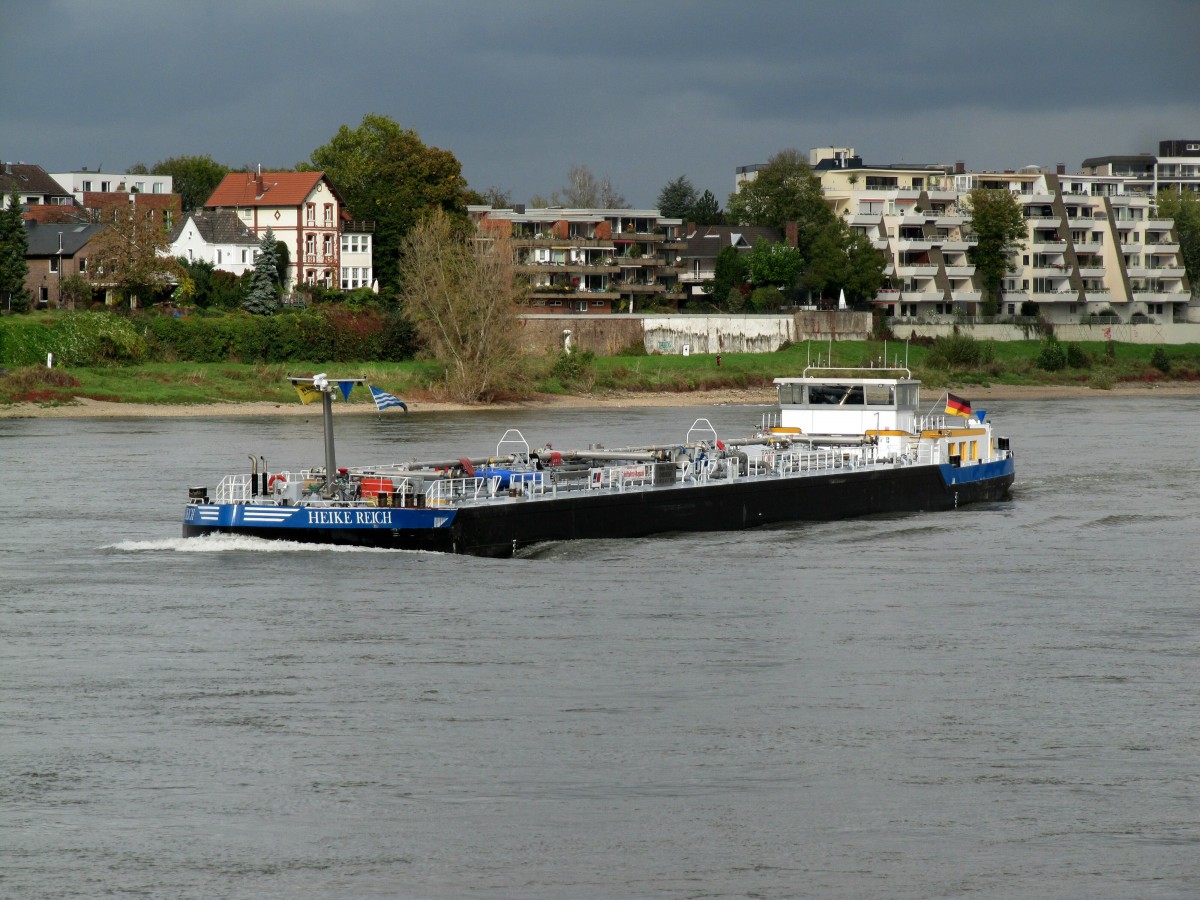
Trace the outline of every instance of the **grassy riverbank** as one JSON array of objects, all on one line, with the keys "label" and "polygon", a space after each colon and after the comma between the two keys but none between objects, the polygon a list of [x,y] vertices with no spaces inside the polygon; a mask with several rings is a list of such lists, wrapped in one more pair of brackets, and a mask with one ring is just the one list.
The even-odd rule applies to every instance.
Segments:
[{"label": "grassy riverbank", "polygon": [[[770,354],[724,354],[718,366],[715,355],[590,357],[587,353],[569,358],[530,359],[522,386],[498,395],[499,402],[550,400],[560,403],[586,398],[661,394],[751,392],[756,396],[770,387],[773,377],[799,375],[809,365],[833,366],[882,366],[886,347],[887,364],[908,365],[927,388],[1086,388],[1102,391],[1137,385],[1195,384],[1200,391],[1200,344],[1160,348],[1128,344],[1074,344],[1064,355],[1064,367],[1053,372],[1043,369],[1045,341],[979,342],[978,348],[965,344],[964,359],[947,358],[946,347],[908,345],[878,341],[804,342]],[[332,375],[363,376],[375,385],[414,403],[446,405],[438,387],[440,366],[428,361],[322,364],[298,361],[287,364],[191,363],[152,363],[125,366],[62,368],[27,367],[0,374],[0,411],[29,415],[32,410],[86,404],[193,407],[249,403],[298,404],[297,396],[284,376],[327,371]],[[368,391],[355,391],[350,404],[373,409]]]}]

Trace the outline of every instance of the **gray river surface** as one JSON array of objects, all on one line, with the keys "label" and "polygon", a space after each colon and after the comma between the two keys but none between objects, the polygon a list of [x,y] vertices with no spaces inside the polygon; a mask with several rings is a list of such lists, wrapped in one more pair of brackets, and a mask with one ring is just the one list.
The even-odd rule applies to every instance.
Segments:
[{"label": "gray river surface", "polygon": [[[726,533],[546,545],[514,560],[314,548],[244,539],[183,541],[178,535],[187,488],[248,467],[247,453],[265,454],[272,469],[322,463],[320,419],[0,420],[0,896],[23,897],[1193,897],[1200,889],[1200,398],[1157,398],[991,403],[1018,456],[1012,501],[952,511]],[[763,408],[339,416],[338,461],[352,465],[491,452],[506,427],[558,448],[679,440],[698,415],[728,438],[749,434]]]}]

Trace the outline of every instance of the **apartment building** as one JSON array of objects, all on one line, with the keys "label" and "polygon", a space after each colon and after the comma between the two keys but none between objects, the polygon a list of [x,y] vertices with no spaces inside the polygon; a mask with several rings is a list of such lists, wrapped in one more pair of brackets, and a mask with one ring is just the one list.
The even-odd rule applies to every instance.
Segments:
[{"label": "apartment building", "polygon": [[1156,216],[1152,200],[1138,175],[1066,175],[1063,165],[1051,172],[1035,166],[1009,172],[968,172],[962,162],[949,166],[863,166],[850,154],[828,165],[814,167],[832,210],[885,254],[885,286],[873,302],[889,316],[910,321],[979,314],[981,284],[969,255],[974,242],[966,196],[974,187],[1009,191],[1019,201],[1028,227],[1024,247],[1012,255],[999,310],[1000,317],[1037,316],[1053,323],[1073,323],[1092,316],[1113,317],[1124,322],[1186,320],[1190,295],[1171,221]]},{"label": "apartment building", "polygon": [[173,176],[166,175],[107,173],[83,167],[79,170],[63,173],[51,173],[51,177],[68,193],[73,196],[75,203],[86,207],[85,194],[136,193],[158,195],[168,195],[173,193]]},{"label": "apartment building", "polygon": [[472,206],[467,208],[481,235],[502,236],[511,241],[515,274],[529,280],[528,306],[534,311],[591,314],[677,309],[685,294],[680,277],[685,273],[683,254],[686,249],[682,219],[662,217],[658,210],[537,208],[496,209],[485,205]]},{"label": "apartment building", "polygon": [[1085,159],[1082,164],[1083,173],[1104,176],[1123,176],[1128,178],[1127,189],[1130,193],[1140,190],[1154,196],[1161,190],[1200,192],[1200,139],[1160,140],[1158,154],[1118,155],[1102,156]]}]

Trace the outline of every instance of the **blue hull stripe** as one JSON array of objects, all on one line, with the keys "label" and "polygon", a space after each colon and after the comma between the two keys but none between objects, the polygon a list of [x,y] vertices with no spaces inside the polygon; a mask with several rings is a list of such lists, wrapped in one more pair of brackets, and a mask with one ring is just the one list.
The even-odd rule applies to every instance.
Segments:
[{"label": "blue hull stripe", "polygon": [[232,504],[196,504],[185,507],[184,525],[207,526],[223,528],[236,527],[303,529],[418,529],[427,530],[449,528],[453,522],[457,511],[453,509],[363,508],[333,508],[285,507]]},{"label": "blue hull stripe", "polygon": [[939,465],[940,472],[945,483],[949,486],[966,484],[1013,475],[1015,471],[1014,466],[1014,460],[1011,456],[1007,459],[967,466],[957,467],[946,464]]}]

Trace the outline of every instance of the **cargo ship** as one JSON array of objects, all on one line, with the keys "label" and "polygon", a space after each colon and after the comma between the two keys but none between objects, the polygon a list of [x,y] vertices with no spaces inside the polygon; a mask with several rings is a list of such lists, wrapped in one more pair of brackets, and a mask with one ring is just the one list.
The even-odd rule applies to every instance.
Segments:
[{"label": "cargo ship", "polygon": [[323,405],[325,464],[268,472],[264,458],[251,455],[250,470],[227,475],[213,488],[192,485],[183,514],[183,537],[233,534],[288,541],[507,557],[535,544],[580,539],[628,539],[675,532],[736,530],[789,522],[830,520],[874,514],[949,511],[967,504],[1007,499],[1014,479],[1014,454],[1008,438],[996,434],[986,412],[951,394],[943,394],[923,412],[920,385],[907,370],[823,370],[810,367],[799,377],[776,378],[779,405],[740,437],[721,437],[708,419],[698,419],[674,439],[644,446],[569,450],[532,446],[518,429],[506,430],[490,453],[343,468],[337,465],[331,398],[364,379],[330,379],[323,375],[290,378],[302,396],[320,397]]}]

